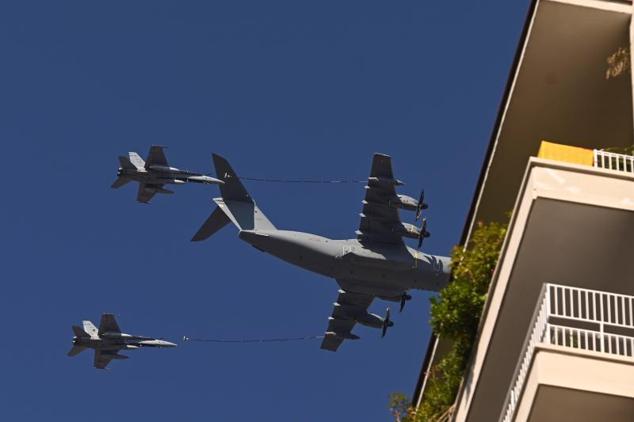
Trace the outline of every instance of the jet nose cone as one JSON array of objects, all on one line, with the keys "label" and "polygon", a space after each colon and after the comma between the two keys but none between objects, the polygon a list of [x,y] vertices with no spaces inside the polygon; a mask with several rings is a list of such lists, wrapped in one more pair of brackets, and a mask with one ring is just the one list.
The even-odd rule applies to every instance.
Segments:
[{"label": "jet nose cone", "polygon": [[161,346],[164,347],[176,347],[177,345],[177,344],[167,341],[163,341],[165,340],[161,341]]}]

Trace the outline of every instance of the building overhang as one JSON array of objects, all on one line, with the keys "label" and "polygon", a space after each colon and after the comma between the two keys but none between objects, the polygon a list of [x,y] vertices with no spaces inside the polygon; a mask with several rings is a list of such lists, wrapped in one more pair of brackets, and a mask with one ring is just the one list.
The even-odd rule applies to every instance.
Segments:
[{"label": "building overhang", "polygon": [[518,411],[514,421],[543,422],[556,422],[568,420],[579,422],[609,421],[614,422],[630,422],[634,413],[634,360],[567,348],[547,346],[541,346],[536,351],[529,370],[526,386],[518,405]]},{"label": "building overhang", "polygon": [[512,78],[511,92],[501,113],[501,121],[493,140],[493,150],[489,159],[472,221],[503,221],[515,200],[528,156],[536,156],[541,140],[552,140],[558,143],[593,149],[614,146],[630,146],[634,139],[634,129],[632,107],[632,86],[629,72],[606,80],[607,58],[621,48],[629,49],[632,6],[602,1],[542,1],[536,3],[517,69]]}]

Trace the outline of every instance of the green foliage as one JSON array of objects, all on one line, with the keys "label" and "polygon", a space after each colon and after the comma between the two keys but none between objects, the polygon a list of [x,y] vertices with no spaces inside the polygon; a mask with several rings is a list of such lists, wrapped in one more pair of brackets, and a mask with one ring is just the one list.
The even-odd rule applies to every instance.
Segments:
[{"label": "green foliage", "polygon": [[[458,391],[473,343],[491,279],[497,263],[501,247],[506,234],[506,225],[498,223],[478,224],[472,235],[467,248],[455,247],[452,254],[452,281],[442,290],[437,298],[432,298],[431,317],[431,324],[435,334],[453,342],[449,352],[431,368],[426,385],[424,398],[418,409],[409,409],[405,412],[402,407],[398,407],[399,413],[394,412],[396,401],[392,401],[390,407],[397,422],[431,422],[448,420],[451,409]],[[396,397],[402,399],[404,395],[392,395]]]},{"label": "green foliage", "polygon": [[409,418],[410,412],[410,402],[406,395],[402,393],[391,393],[389,403],[389,408],[396,422],[412,422]]},{"label": "green foliage", "polygon": [[471,242],[468,248],[455,247],[452,254],[452,281],[440,293],[439,297],[431,299],[431,324],[435,334],[443,337],[470,344],[475,334],[492,275],[498,260],[499,252],[506,233],[506,225],[495,223],[484,224],[479,223],[471,238]]}]

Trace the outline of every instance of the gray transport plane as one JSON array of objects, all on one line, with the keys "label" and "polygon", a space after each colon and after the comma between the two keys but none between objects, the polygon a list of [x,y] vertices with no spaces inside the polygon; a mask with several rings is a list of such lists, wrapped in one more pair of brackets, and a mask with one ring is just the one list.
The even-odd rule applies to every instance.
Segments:
[{"label": "gray transport plane", "polygon": [[105,369],[112,359],[127,359],[127,356],[117,353],[122,350],[133,350],[148,347],[161,348],[176,347],[176,344],[165,340],[142,336],[133,335],[122,333],[113,315],[106,313],[101,316],[99,329],[90,321],[86,320],[82,321],[82,327],[76,326],[72,327],[74,334],[72,349],[68,352],[68,356],[72,357],[77,355],[88,348],[94,349],[94,367],[101,369]]},{"label": "gray transport plane", "polygon": [[144,203],[148,203],[156,193],[171,194],[174,192],[164,188],[164,184],[183,184],[188,182],[208,184],[223,184],[221,180],[199,173],[178,169],[169,165],[163,150],[162,146],[151,146],[146,162],[135,152],[129,152],[127,156],[119,156],[120,166],[117,173],[117,178],[111,187],[116,189],[126,184],[131,181],[135,181],[139,182],[137,201]]},{"label": "gray transport plane", "polygon": [[214,198],[217,207],[194,236],[192,241],[200,241],[208,238],[231,221],[239,230],[239,237],[259,250],[270,254],[292,264],[325,276],[335,278],[340,288],[321,348],[335,352],[344,340],[360,338],[351,332],[356,323],[381,329],[384,336],[388,327],[393,326],[388,307],[385,318],[367,311],[374,298],[400,303],[401,311],[406,301],[412,298],[406,293],[410,289],[437,291],[447,284],[450,270],[450,258],[426,254],[403,243],[403,237],[418,239],[420,249],[423,239],[428,236],[425,218],[420,229],[411,224],[400,222],[399,209],[415,211],[418,216],[425,207],[422,193],[419,200],[396,193],[395,187],[404,184],[393,176],[390,156],[380,154],[374,155],[363,204],[360,223],[356,239],[335,240],[308,233],[277,229],[260,210],[226,160],[214,154],[213,159],[217,175],[225,183],[220,185],[221,198]]}]

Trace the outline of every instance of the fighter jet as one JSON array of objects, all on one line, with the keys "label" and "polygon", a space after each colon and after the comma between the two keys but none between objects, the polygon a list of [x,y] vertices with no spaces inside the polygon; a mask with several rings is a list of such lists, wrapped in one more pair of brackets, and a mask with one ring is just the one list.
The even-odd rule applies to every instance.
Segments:
[{"label": "fighter jet", "polygon": [[72,326],[74,334],[72,349],[68,352],[68,356],[72,357],[77,355],[88,348],[94,349],[94,367],[101,369],[105,369],[112,359],[126,359],[129,357],[118,353],[121,350],[133,350],[146,347],[166,348],[167,347],[176,347],[176,344],[160,339],[133,335],[122,333],[113,314],[104,313],[101,318],[98,330],[91,321],[86,320],[82,321],[82,327],[76,326]]},{"label": "fighter jet", "polygon": [[156,193],[171,194],[174,192],[164,188],[164,184],[183,184],[188,182],[208,184],[219,184],[223,183],[221,180],[202,174],[176,168],[169,165],[163,150],[162,146],[151,146],[146,162],[135,152],[129,152],[127,156],[119,156],[120,166],[117,173],[117,178],[111,187],[117,189],[131,181],[135,181],[139,182],[137,201],[144,203],[148,203]]},{"label": "fighter jet", "polygon": [[410,289],[437,291],[447,284],[450,270],[450,258],[427,254],[406,245],[402,237],[417,239],[419,250],[424,238],[430,236],[423,218],[421,228],[400,221],[399,209],[416,212],[417,218],[426,207],[422,193],[419,200],[396,193],[395,187],[404,184],[393,176],[391,158],[383,154],[374,154],[362,208],[360,224],[354,239],[335,240],[308,233],[277,229],[257,206],[230,165],[223,157],[214,154],[213,159],[217,175],[225,183],[220,185],[221,197],[213,199],[217,207],[194,236],[192,241],[201,241],[211,236],[230,221],[239,229],[239,238],[258,249],[299,267],[335,279],[339,286],[338,293],[321,348],[335,352],[344,340],[360,338],[351,332],[356,323],[381,329],[383,337],[388,327],[393,325],[388,307],[385,318],[367,311],[374,298],[400,303],[401,311],[411,296],[406,292]]}]

